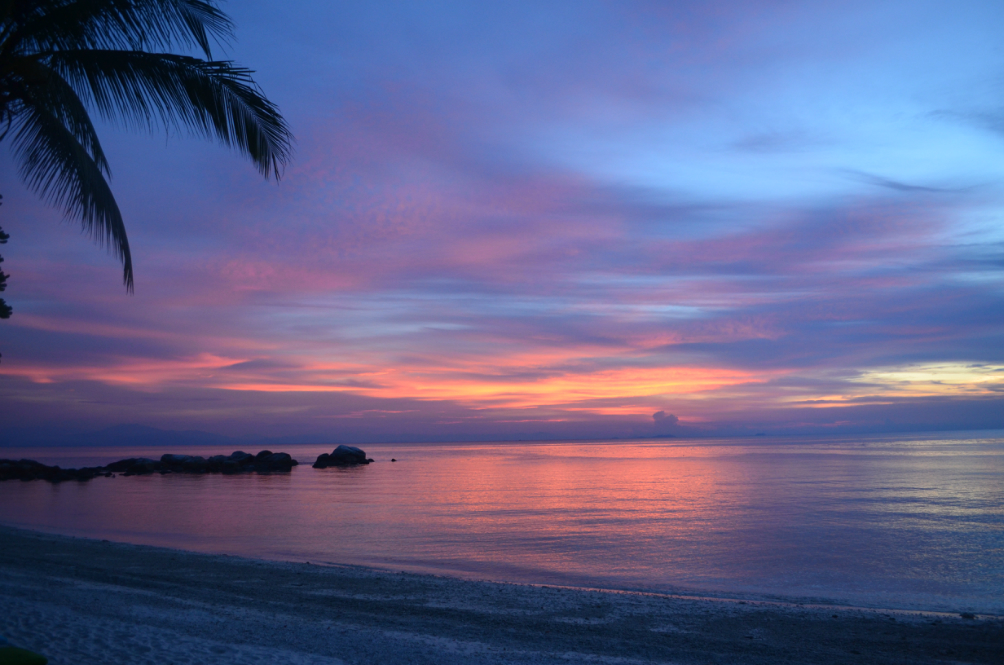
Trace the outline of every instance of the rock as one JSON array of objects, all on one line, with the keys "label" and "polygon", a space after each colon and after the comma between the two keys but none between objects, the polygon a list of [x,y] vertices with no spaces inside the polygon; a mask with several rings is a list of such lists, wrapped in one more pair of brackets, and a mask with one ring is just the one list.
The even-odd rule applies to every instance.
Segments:
[{"label": "rock", "polygon": [[161,469],[161,464],[155,460],[148,458],[138,458],[129,472],[143,474],[152,473]]},{"label": "rock", "polygon": [[315,468],[325,468],[329,466],[346,466],[371,463],[373,460],[367,458],[364,451],[356,447],[340,445],[330,454],[323,454],[319,456],[313,466]]},{"label": "rock", "polygon": [[104,468],[110,472],[132,474],[152,473],[160,467],[160,462],[154,460],[149,458],[128,458],[108,464]]},{"label": "rock", "polygon": [[[215,455],[207,459],[201,456],[174,454],[166,454],[161,457],[161,464],[170,470],[177,471],[195,472],[216,471],[221,470],[227,462],[234,461],[229,457],[222,455]],[[244,453],[240,453],[241,457],[234,464],[244,460],[253,461],[253,457]]]},{"label": "rock", "polygon": [[287,453],[274,453],[260,459],[256,459],[256,466],[261,466],[268,470],[288,470],[299,463],[295,460]]},{"label": "rock", "polygon": [[193,456],[185,466],[186,471],[195,471],[193,472],[208,471],[209,463],[203,456]]},{"label": "rock", "polygon": [[126,458],[109,464],[106,468],[114,472],[126,472],[137,462],[137,458]]},{"label": "rock", "polygon": [[72,469],[66,470],[72,478],[70,479],[81,480],[89,480],[99,476],[105,476],[107,472],[104,467],[85,467],[78,469]]},{"label": "rock", "polygon": [[159,461],[148,458],[126,458],[101,467],[85,467],[77,469],[63,469],[58,466],[49,466],[33,460],[24,459],[18,460],[0,459],[0,480],[44,480],[55,483],[71,480],[85,481],[98,477],[113,477],[120,473],[125,476],[158,472],[162,474],[173,473],[232,473],[256,471],[288,471],[299,463],[287,453],[263,451],[256,457],[239,450],[229,456],[215,455],[207,459],[201,456],[164,454]]},{"label": "rock", "polygon": [[222,465],[221,471],[224,473],[236,473],[251,470],[256,457],[243,451],[235,451],[230,456],[226,457]]},{"label": "rock", "polygon": [[17,479],[25,481],[36,480],[45,480],[51,482],[59,482],[72,480],[85,481],[106,473],[105,467],[86,467],[78,469],[63,469],[58,466],[48,466],[33,460],[22,459],[17,461],[11,460],[0,460],[0,481]]},{"label": "rock", "polygon": [[228,458],[224,455],[212,455],[207,460],[207,470],[210,472],[223,472],[224,465]]},{"label": "rock", "polygon": [[181,465],[183,470],[187,472],[197,472],[206,470],[208,466],[207,460],[201,456],[187,456],[187,458]]},{"label": "rock", "polygon": [[191,472],[204,472],[208,470],[208,462],[203,456],[197,456],[173,454],[166,454],[161,457],[161,463],[170,470],[174,471]]},{"label": "rock", "polygon": [[367,460],[365,452],[359,448],[345,445],[340,445],[330,454],[331,460],[340,461],[351,463],[365,463]]},{"label": "rock", "polygon": [[228,457],[228,461],[231,461],[240,466],[249,465],[255,461],[255,456],[242,451],[235,451]]},{"label": "rock", "polygon": [[6,480],[10,479],[31,480],[42,478],[45,473],[49,470],[58,470],[58,467],[48,467],[32,460],[23,459],[19,460],[4,460],[0,461],[0,478]]}]

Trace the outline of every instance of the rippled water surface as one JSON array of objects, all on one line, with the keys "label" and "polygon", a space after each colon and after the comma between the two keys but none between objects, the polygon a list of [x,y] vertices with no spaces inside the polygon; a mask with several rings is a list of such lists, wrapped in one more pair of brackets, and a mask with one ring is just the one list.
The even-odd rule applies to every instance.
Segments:
[{"label": "rippled water surface", "polygon": [[[314,470],[309,462],[333,446],[285,446],[302,464],[287,475],[153,475],[53,484],[38,482],[0,482],[0,523],[76,535],[256,557],[354,564],[500,580],[717,595],[778,595],[871,606],[1004,612],[1004,434],[996,432],[981,436],[802,440],[783,439],[507,444],[375,444],[363,446],[376,463],[360,468]],[[160,455],[165,449],[0,449],[0,457],[28,457],[65,466],[103,464],[123,457]],[[191,448],[172,451],[205,455],[232,452]]]}]

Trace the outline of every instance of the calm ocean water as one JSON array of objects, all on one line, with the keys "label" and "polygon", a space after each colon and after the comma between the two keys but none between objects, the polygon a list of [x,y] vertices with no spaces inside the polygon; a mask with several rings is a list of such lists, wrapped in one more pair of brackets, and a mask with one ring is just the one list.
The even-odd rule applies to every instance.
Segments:
[{"label": "calm ocean water", "polygon": [[[333,446],[285,446],[302,464],[290,474],[120,477],[80,483],[0,482],[0,523],[59,533],[262,558],[351,564],[497,580],[737,597],[784,597],[867,606],[1004,613],[1004,432],[952,436],[876,437],[816,440],[780,439],[507,444],[374,444],[363,446],[377,462],[363,468],[314,470],[309,463]],[[0,448],[0,457],[29,457],[63,466],[98,465],[122,458],[171,451],[132,448],[7,450]],[[174,451],[208,455],[232,451],[191,448]]]}]

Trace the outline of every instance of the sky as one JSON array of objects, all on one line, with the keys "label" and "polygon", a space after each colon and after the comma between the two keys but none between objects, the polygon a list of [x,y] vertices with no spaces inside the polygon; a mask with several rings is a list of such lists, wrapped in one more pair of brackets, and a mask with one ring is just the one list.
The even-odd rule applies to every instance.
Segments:
[{"label": "sky", "polygon": [[125,293],[117,261],[20,184],[7,142],[0,147],[0,224],[12,237],[2,250],[13,317],[0,323],[0,443],[25,443],[129,424],[247,438],[353,442],[846,433],[1004,428],[1004,4],[997,2],[746,2],[245,2],[224,4],[237,26],[225,56],[256,70],[255,79],[286,116],[296,138],[295,154],[279,183],[263,181],[249,162],[219,146],[176,132],[141,133],[114,124],[98,123],[137,266],[135,295]]}]

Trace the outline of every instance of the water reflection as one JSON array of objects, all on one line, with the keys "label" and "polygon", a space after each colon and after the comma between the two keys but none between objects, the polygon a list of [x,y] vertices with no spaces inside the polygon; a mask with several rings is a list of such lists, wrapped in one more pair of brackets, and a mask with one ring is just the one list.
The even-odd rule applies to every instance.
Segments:
[{"label": "water reflection", "polygon": [[[273,558],[359,564],[510,580],[657,590],[796,595],[886,606],[992,609],[1003,612],[1004,582],[1004,438],[904,439],[881,437],[867,440],[712,442],[680,442],[438,445],[372,445],[365,448],[378,463],[353,469],[296,467],[291,474],[219,476],[153,475],[59,484],[10,482],[0,484],[0,522],[62,532],[142,543]],[[150,451],[107,449],[34,451],[34,458],[64,466],[101,463]],[[331,446],[287,447],[303,463]],[[231,452],[191,449],[192,455]]]}]

